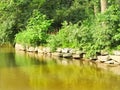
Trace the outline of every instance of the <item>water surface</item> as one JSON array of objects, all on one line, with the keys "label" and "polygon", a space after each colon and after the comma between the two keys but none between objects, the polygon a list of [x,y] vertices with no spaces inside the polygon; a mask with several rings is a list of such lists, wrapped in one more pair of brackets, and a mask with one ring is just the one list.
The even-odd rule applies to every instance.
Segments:
[{"label": "water surface", "polygon": [[120,76],[118,75],[116,75],[108,71],[99,69],[96,64],[91,64],[90,62],[79,60],[71,60],[56,58],[55,57],[53,58],[37,54],[28,53],[22,52],[15,52],[13,48],[9,47],[1,47],[0,50],[0,90],[120,90]]}]

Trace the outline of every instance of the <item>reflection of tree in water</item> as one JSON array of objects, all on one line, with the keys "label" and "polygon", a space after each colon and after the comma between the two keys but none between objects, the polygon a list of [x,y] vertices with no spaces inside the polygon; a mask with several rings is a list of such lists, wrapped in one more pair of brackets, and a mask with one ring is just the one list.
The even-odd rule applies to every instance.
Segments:
[{"label": "reflection of tree in water", "polygon": [[[15,59],[14,52],[10,51],[12,52],[8,51],[10,52],[6,52],[6,50],[3,52],[4,51],[0,52],[0,67],[11,67],[16,66],[15,61]],[[4,49],[4,48],[3,47],[3,49]],[[9,50],[9,49],[8,48],[8,50]]]},{"label": "reflection of tree in water", "polygon": [[74,64],[80,66],[85,64],[85,65],[87,64],[85,63],[90,64],[90,62],[85,62],[84,60],[77,60],[69,59],[61,58],[57,58],[45,55],[41,55],[34,53],[29,53],[31,52],[27,53],[29,52],[15,51],[15,52],[11,49],[2,48],[2,52],[0,49],[0,60],[1,64],[0,62],[0,67],[7,67],[5,66],[9,67],[22,66],[40,65],[44,65],[51,64],[49,65],[54,64],[63,64],[67,65],[70,64]]},{"label": "reflection of tree in water", "polygon": [[40,61],[37,57],[36,59],[36,55],[35,57],[34,53],[29,53],[29,55],[26,51],[26,53],[21,51],[19,53],[19,51],[15,53],[15,57],[16,63],[18,66],[25,66],[38,65],[44,65],[48,63],[46,61],[41,59]]},{"label": "reflection of tree in water", "polygon": [[16,66],[15,59],[15,54],[12,52],[6,54],[7,60],[6,58],[7,64],[7,66],[10,67]]}]

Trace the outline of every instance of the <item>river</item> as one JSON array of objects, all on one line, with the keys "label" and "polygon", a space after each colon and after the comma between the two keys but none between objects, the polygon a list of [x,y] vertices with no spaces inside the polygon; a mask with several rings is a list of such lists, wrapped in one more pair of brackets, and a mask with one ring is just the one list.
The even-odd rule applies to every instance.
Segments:
[{"label": "river", "polygon": [[15,51],[14,48],[8,47],[0,47],[0,90],[120,90],[120,76],[112,73],[112,72],[98,68],[96,64],[91,63],[87,61],[81,60],[70,60],[58,58],[55,58],[37,54],[21,52]]}]

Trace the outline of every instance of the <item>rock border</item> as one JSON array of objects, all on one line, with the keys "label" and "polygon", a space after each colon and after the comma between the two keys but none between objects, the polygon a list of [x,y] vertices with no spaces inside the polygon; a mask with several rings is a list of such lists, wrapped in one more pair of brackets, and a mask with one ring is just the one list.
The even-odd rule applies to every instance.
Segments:
[{"label": "rock border", "polygon": [[[70,48],[57,48],[55,52],[52,52],[51,48],[49,47],[45,47],[41,46],[37,47],[29,46],[24,46],[20,44],[16,43],[15,45],[15,49],[21,51],[31,52],[35,52],[41,54],[45,54],[50,56],[54,56],[64,58],[76,59],[78,60],[82,59],[86,59],[85,56],[86,53],[82,51]],[[120,65],[120,51],[116,50],[118,51],[113,51],[113,55],[109,55],[109,54],[110,53],[101,51],[96,57],[90,58],[88,59],[90,60],[101,63],[113,65]]]}]

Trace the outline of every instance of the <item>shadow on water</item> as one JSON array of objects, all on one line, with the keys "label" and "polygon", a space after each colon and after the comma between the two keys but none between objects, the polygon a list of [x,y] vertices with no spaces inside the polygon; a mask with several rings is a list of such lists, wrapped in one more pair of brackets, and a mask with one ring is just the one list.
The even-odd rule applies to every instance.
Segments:
[{"label": "shadow on water", "polygon": [[[9,48],[4,48],[4,49],[2,49],[0,48],[0,69],[1,67],[13,67],[16,66],[16,63],[15,63],[15,55],[13,50],[10,50]],[[10,50],[10,51],[9,51]],[[11,51],[11,52],[10,51]]]},{"label": "shadow on water", "polygon": [[[15,52],[15,58],[17,66],[21,67],[19,66],[29,67],[30,66],[31,67],[33,65],[43,65],[47,64],[46,61],[42,60],[39,60],[37,57],[36,59],[35,54],[29,53],[29,54],[25,52],[21,51],[19,52]],[[34,56],[33,56],[33,55],[34,55]]]},{"label": "shadow on water", "polygon": [[33,56],[32,57],[28,56],[31,54],[27,55],[29,54],[22,51],[20,52],[15,52],[14,48],[10,49],[12,48],[0,48],[0,68],[2,68],[6,67],[4,68],[9,67],[7,68],[12,67],[17,67],[24,66],[28,67],[26,66],[37,65],[43,65],[47,64],[46,61],[37,59],[37,58]]}]

